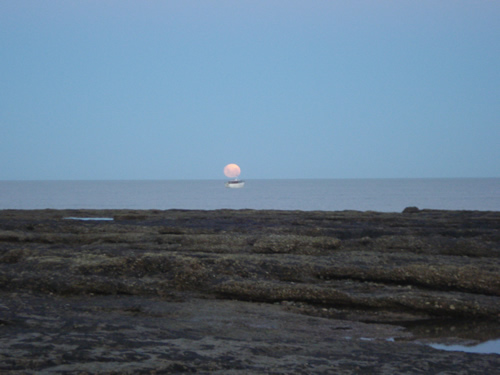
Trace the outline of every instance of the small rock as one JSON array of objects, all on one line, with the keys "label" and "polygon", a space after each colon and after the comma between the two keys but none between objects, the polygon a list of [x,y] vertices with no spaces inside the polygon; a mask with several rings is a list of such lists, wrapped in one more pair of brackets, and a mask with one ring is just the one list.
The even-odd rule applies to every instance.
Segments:
[{"label": "small rock", "polygon": [[403,211],[404,214],[409,214],[418,213],[420,211],[418,207],[412,206],[408,207],[406,207]]}]

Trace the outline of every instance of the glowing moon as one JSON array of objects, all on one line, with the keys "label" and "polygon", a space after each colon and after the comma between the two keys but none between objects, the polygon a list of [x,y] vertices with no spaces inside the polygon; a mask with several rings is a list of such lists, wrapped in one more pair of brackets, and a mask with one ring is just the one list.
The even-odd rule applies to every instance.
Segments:
[{"label": "glowing moon", "polygon": [[241,172],[240,167],[236,164],[229,164],[224,167],[224,174],[229,178],[235,178],[239,176]]}]

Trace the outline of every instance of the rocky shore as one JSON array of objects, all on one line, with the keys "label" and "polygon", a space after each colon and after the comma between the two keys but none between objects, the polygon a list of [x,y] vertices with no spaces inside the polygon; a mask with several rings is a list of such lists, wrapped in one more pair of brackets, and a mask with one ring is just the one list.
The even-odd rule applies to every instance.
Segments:
[{"label": "rocky shore", "polygon": [[500,355],[467,353],[438,350],[424,344],[438,341],[468,345],[500,338],[500,212],[418,210],[410,207],[401,213],[239,210],[196,211],[192,210],[0,210],[0,373],[25,374],[89,373],[116,374],[128,373],[285,374],[487,374],[500,368]]}]

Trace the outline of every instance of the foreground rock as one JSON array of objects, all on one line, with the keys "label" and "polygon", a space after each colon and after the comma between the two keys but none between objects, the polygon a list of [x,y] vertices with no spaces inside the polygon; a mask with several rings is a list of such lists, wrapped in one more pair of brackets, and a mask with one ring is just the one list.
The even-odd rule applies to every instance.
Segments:
[{"label": "foreground rock", "polygon": [[[500,338],[500,213],[435,211],[412,209],[401,214],[366,212],[323,212],[232,210],[207,211],[45,210],[34,211],[0,210],[0,371],[62,373],[148,373],[197,372],[214,373],[436,373],[444,372],[489,373],[500,365],[500,355],[437,351],[420,343],[435,341],[438,329],[441,341],[469,343]],[[114,220],[77,220],[73,218],[109,218]]]}]

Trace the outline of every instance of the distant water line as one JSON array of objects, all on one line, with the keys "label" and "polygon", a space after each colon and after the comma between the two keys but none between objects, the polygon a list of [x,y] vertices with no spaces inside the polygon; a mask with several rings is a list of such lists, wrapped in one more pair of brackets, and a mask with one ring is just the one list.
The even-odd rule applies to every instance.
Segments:
[{"label": "distant water line", "polygon": [[500,178],[459,178],[455,179],[343,179],[247,180],[243,189],[228,189],[224,187],[224,180],[178,180],[156,181],[0,181],[0,209],[185,209],[200,209],[204,210],[225,209],[265,209],[288,210],[326,210],[330,211],[345,210],[399,212],[409,206],[432,209],[500,211]]}]

